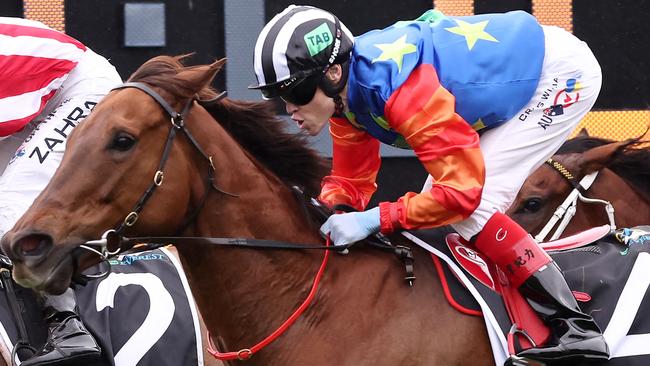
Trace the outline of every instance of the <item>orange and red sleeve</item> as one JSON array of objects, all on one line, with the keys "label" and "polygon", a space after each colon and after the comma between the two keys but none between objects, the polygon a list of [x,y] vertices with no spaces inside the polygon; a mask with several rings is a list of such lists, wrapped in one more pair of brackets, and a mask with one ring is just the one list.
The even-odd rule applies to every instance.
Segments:
[{"label": "orange and red sleeve", "polygon": [[333,142],[333,157],[331,174],[323,179],[319,199],[331,207],[337,204],[347,204],[360,211],[365,209],[377,187],[375,181],[381,162],[379,152],[379,142],[364,131],[357,128],[344,118],[331,118],[330,123],[330,132]]},{"label": "orange and red sleeve", "polygon": [[436,227],[460,221],[468,217],[479,204],[485,179],[485,168],[482,154],[479,147],[479,136],[463,118],[455,112],[455,97],[440,84],[436,71],[431,64],[422,64],[410,74],[408,78],[390,97],[385,106],[385,114],[393,129],[405,138],[427,171],[433,177],[433,185],[430,191],[419,193],[408,192],[396,202],[384,202],[380,204],[382,232],[390,232],[398,228],[412,229]]}]

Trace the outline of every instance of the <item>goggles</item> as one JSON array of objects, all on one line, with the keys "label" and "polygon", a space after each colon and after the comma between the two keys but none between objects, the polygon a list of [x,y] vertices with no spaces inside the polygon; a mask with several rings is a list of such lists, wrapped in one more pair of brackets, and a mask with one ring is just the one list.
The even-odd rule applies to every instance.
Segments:
[{"label": "goggles", "polygon": [[280,98],[289,103],[301,106],[310,103],[314,96],[323,76],[322,72],[317,72],[302,78],[294,77],[280,84],[279,86],[271,88],[262,88],[261,93],[265,99]]}]

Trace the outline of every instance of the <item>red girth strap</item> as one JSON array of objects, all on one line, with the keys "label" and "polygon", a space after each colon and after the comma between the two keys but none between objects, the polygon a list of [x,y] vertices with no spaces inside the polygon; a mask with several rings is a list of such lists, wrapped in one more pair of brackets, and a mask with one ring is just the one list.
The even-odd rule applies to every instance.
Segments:
[{"label": "red girth strap", "polygon": [[[212,356],[220,360],[246,360],[276,339],[285,332],[306,309],[310,304],[314,297],[318,289],[318,285],[325,270],[330,252],[330,250],[325,250],[323,260],[313,282],[311,290],[304,301],[288,319],[276,330],[260,342],[250,348],[245,348],[235,352],[219,352],[214,345],[208,330],[207,334],[208,341],[207,350]],[[327,246],[331,245],[329,235],[326,242]]]}]

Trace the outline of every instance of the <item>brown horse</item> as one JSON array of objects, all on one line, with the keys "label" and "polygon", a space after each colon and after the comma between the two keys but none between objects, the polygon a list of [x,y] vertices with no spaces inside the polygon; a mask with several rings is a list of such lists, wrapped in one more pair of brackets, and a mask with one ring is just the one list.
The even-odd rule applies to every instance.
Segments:
[{"label": "brown horse", "polygon": [[[137,217],[137,222],[126,229],[126,235],[176,235],[180,229],[185,236],[257,238],[299,243],[322,243],[316,227],[312,225],[288,185],[300,185],[313,192],[318,191],[320,178],[326,171],[324,163],[301,137],[285,133],[269,105],[224,99],[205,108],[191,100],[196,96],[204,100],[215,95],[208,86],[224,61],[186,69],[177,58],[161,56],[146,62],[129,80],[146,84],[177,111],[189,108],[183,120],[202,152],[181,132],[172,142],[163,174],[156,174],[169,131],[180,126],[179,118],[171,118],[158,101],[135,87],[112,91],[71,136],[63,162],[45,190],[3,240],[2,245],[15,262],[14,278],[21,284],[57,293],[66,289],[75,270],[73,251],[81,244],[120,224],[154,179],[159,185]],[[251,365],[485,365],[494,364],[483,320],[458,313],[447,304],[428,253],[415,248],[418,281],[412,289],[402,282],[399,263],[382,251],[353,247],[349,255],[332,255],[312,304],[283,335],[251,357]],[[299,250],[262,250],[208,246],[178,245],[178,250],[199,308],[221,351],[235,351],[253,346],[274,331],[306,297],[323,257],[323,252]],[[214,183],[205,183],[213,164]]]},{"label": "brown horse", "polygon": [[[508,214],[528,231],[535,235],[546,225],[556,210],[583,177],[592,173],[599,172],[592,184],[586,191],[583,196],[610,202],[614,209],[615,224],[619,227],[631,227],[650,224],[650,150],[636,147],[640,139],[618,142],[581,135],[566,142],[549,164],[545,164],[536,170],[525,182]],[[605,207],[599,203],[588,203],[578,200],[575,215],[560,237],[566,236],[596,226],[603,225],[609,222]]]}]

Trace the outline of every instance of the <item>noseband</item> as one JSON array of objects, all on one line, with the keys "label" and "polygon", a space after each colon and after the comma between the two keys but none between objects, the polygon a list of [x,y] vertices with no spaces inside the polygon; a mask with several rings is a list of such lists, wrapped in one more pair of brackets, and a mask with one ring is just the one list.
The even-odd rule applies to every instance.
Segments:
[{"label": "noseband", "polygon": [[[179,231],[183,231],[195,218],[205,202],[209,193],[213,189],[230,196],[237,197],[237,195],[224,191],[215,185],[215,169],[212,157],[203,150],[185,125],[185,119],[194,103],[195,98],[190,98],[180,112],[176,112],[158,93],[143,83],[137,82],[128,82],[112,89],[116,90],[130,88],[136,88],[146,93],[158,103],[168,115],[171,123],[170,128],[163,151],[162,156],[149,186],[141,196],[131,211],[114,230],[107,231],[103,236],[104,244],[97,249],[85,244],[80,247],[100,255],[104,258],[117,255],[123,250],[120,239],[127,228],[131,227],[138,221],[140,213],[157,188],[163,184],[164,178],[164,168],[169,156],[172,144],[178,131],[182,132],[201,155],[205,158],[208,163],[207,188],[203,197],[199,204],[187,218]],[[226,92],[223,92],[209,102],[215,102],[225,97]]]},{"label": "noseband", "polygon": [[558,207],[543,229],[535,236],[535,240],[539,243],[543,242],[546,237],[551,231],[558,221],[562,220],[556,230],[549,240],[556,240],[564,231],[576,213],[577,200],[587,203],[596,203],[605,205],[605,209],[608,217],[610,228],[612,230],[616,229],[613,205],[608,201],[597,199],[588,198],[583,195],[591,186],[598,175],[599,171],[593,172],[585,176],[578,182],[576,177],[561,163],[551,158],[544,162],[564,178],[574,188],[569,194],[562,204]]}]

